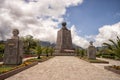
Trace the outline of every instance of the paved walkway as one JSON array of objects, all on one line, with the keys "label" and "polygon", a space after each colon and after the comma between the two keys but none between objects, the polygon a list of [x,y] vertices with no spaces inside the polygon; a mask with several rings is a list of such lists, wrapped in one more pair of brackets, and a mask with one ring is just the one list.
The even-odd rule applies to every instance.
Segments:
[{"label": "paved walkway", "polygon": [[109,71],[102,69],[99,68],[93,65],[92,64],[77,58],[78,57],[68,56],[57,56],[49,60],[42,63],[40,63],[37,65],[21,72],[11,77],[5,80],[120,80],[120,76],[119,75]]}]

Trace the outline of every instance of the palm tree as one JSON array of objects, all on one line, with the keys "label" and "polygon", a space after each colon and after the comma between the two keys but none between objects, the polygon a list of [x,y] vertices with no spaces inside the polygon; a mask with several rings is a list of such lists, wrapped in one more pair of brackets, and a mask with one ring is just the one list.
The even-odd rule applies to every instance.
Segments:
[{"label": "palm tree", "polygon": [[49,50],[51,56],[52,56],[54,52],[54,48],[50,47]]},{"label": "palm tree", "polygon": [[81,49],[77,48],[75,50],[76,55],[79,56],[80,52],[80,50]]},{"label": "palm tree", "polygon": [[41,46],[37,46],[36,49],[36,50],[38,57],[36,58],[40,59],[42,57],[40,57],[42,53],[42,49]]},{"label": "palm tree", "polygon": [[117,39],[116,42],[110,39],[109,41],[113,44],[105,43],[102,44],[105,45],[108,47],[108,52],[114,54],[119,58],[120,58],[120,39],[117,35]]},{"label": "palm tree", "polygon": [[50,56],[49,55],[48,53],[49,53],[48,45],[45,49],[46,57]]}]

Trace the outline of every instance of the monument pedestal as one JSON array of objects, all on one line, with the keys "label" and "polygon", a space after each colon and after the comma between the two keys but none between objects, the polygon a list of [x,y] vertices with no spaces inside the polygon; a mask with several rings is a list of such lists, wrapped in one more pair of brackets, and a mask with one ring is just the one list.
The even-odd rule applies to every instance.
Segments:
[{"label": "monument pedestal", "polygon": [[68,51],[62,52],[58,51],[60,50],[55,50],[55,53],[52,55],[57,56],[75,56],[75,54],[74,50],[67,52]]},{"label": "monument pedestal", "polygon": [[87,50],[87,57],[90,59],[96,59],[96,49],[94,45],[93,47],[93,42],[90,42],[90,45]]},{"label": "monument pedestal", "polygon": [[23,46],[22,48],[23,44],[22,46],[22,41],[17,39],[8,39],[5,46],[4,59],[5,60],[3,60],[5,65],[17,65],[22,63],[22,55],[23,51],[22,53],[23,49],[22,51]]},{"label": "monument pedestal", "polygon": [[66,24],[66,22],[63,22],[62,24],[62,28],[58,31],[57,36],[56,50],[56,55],[58,52],[58,55],[64,55],[62,54],[66,55],[70,55],[74,53],[74,50],[72,44],[71,31],[67,29]]}]

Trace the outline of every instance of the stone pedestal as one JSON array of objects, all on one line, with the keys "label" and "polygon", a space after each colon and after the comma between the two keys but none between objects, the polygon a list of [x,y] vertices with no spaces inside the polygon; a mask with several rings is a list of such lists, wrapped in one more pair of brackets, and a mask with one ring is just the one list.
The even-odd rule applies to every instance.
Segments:
[{"label": "stone pedestal", "polygon": [[15,39],[8,39],[6,42],[5,50],[4,57],[4,64],[7,65],[17,65],[22,63],[22,55],[23,51],[22,48],[23,50],[23,45],[21,44],[23,44],[21,40]]},{"label": "stone pedestal", "polygon": [[96,59],[96,50],[95,46],[92,45],[92,41],[91,43],[90,41],[91,45],[88,47],[87,52],[87,57],[90,59]]},{"label": "stone pedestal", "polygon": [[22,63],[22,59],[23,49],[23,44],[21,40],[19,38],[18,33],[19,35],[19,30],[17,29],[13,29],[13,33],[12,31],[13,34],[12,38],[7,40],[6,43],[5,48],[4,57],[3,61],[5,65],[17,65]]}]

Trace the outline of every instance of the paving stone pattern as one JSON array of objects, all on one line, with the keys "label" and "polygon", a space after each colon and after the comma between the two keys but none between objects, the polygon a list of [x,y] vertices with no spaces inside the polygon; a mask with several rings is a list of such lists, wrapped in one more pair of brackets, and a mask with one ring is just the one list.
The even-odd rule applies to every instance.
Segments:
[{"label": "paving stone pattern", "polygon": [[70,56],[57,56],[49,60],[42,63],[40,63],[37,65],[21,72],[11,77],[5,80],[120,80],[120,76],[119,75],[109,71],[99,68],[94,65],[92,65],[92,64],[82,60],[76,57]]}]

